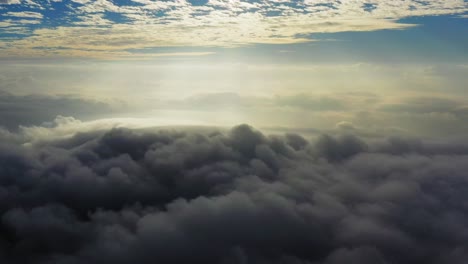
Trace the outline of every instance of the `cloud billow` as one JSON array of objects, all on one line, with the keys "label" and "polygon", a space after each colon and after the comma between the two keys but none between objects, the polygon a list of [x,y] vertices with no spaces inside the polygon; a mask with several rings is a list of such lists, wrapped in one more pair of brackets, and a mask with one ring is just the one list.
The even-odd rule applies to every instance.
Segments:
[{"label": "cloud billow", "polygon": [[468,187],[468,148],[461,144],[437,143],[394,138],[378,143],[371,143],[351,135],[333,137],[325,135],[311,142],[298,135],[268,136],[246,125],[240,125],[227,132],[199,132],[179,130],[152,131],[117,129],[80,133],[71,138],[31,144],[0,143],[0,260],[5,263],[291,263],[337,264],[342,263],[464,263],[468,255],[468,210],[464,201]]}]

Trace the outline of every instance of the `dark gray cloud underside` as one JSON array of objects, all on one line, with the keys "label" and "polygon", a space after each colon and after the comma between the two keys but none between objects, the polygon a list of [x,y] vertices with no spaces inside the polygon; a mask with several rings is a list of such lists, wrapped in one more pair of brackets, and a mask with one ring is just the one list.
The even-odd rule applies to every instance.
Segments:
[{"label": "dark gray cloud underside", "polygon": [[227,132],[204,133],[181,131],[146,132],[123,129],[79,134],[73,138],[28,146],[3,142],[0,146],[0,262],[11,264],[22,263],[61,264],[96,263],[299,263],[332,264],[346,263],[367,264],[391,263],[460,264],[468,260],[468,148],[466,144],[436,143],[398,138],[371,144],[351,135],[338,137],[324,136],[312,143],[297,135],[267,136],[243,124]]}]

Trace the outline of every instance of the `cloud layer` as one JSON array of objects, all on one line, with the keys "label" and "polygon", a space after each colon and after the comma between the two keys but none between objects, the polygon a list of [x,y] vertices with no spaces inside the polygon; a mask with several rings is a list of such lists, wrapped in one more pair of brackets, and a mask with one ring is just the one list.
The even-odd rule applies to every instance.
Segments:
[{"label": "cloud layer", "polygon": [[0,257],[3,263],[267,263],[314,263],[327,264],[350,263],[368,264],[383,263],[464,263],[468,255],[468,208],[466,203],[468,146],[465,141],[449,142],[396,138],[373,142],[350,135],[332,136],[324,135],[313,141],[309,141],[298,135],[267,136],[245,124],[225,132],[213,131],[164,130],[156,131],[120,129],[90,131],[67,138],[54,137],[30,144],[1,143],[0,149]]},{"label": "cloud layer", "polygon": [[[415,25],[402,23],[399,19],[409,17],[435,15],[462,14],[468,11],[467,3],[462,0],[400,1],[309,1],[305,0],[255,1],[224,0],[192,1],[179,0],[167,1],[140,0],[124,1],[96,0],[50,1],[34,2],[36,1],[1,1],[7,7],[0,10],[0,32],[7,35],[0,44],[0,56],[5,57],[34,57],[53,56],[115,58],[161,56],[156,49],[151,52],[151,48],[166,47],[234,47],[260,43],[267,44],[286,44],[312,41],[309,34],[351,31],[370,31],[386,29],[404,29]],[[194,52],[193,54],[172,52],[171,56],[207,55],[207,53]],[[9,12],[9,8],[20,6],[21,12]]]}]

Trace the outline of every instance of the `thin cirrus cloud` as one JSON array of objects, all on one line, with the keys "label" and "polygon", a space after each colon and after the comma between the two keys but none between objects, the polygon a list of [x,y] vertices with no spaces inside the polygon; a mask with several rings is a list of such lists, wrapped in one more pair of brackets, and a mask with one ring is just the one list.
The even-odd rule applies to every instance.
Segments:
[{"label": "thin cirrus cloud", "polygon": [[[5,19],[14,14],[18,17],[39,18],[43,16],[41,24],[33,26],[26,23],[16,25],[23,28],[23,34],[0,44],[0,54],[4,57],[18,57],[31,56],[35,57],[54,56],[91,57],[108,58],[125,56],[129,50],[165,47],[236,47],[251,44],[291,44],[311,41],[310,33],[328,33],[350,31],[371,31],[385,29],[404,29],[416,25],[411,23],[404,23],[398,20],[409,17],[433,15],[462,14],[468,10],[467,3],[461,0],[439,1],[355,1],[227,1],[220,0],[200,1],[156,1],[144,0],[122,1],[93,0],[53,1],[36,2],[29,1],[2,1],[4,8],[0,10],[0,19]],[[22,11],[10,11],[13,7]],[[0,37],[5,34],[0,31]]]}]

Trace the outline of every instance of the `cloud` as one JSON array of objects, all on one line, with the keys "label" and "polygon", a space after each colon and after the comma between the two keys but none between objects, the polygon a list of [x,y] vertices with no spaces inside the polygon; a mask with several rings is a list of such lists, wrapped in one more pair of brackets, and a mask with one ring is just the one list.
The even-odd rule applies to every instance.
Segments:
[{"label": "cloud", "polygon": [[42,19],[43,17],[44,16],[40,13],[36,12],[31,12],[25,11],[23,12],[8,12],[4,14],[3,15],[3,16],[12,17],[25,18]]},{"label": "cloud", "polygon": [[303,94],[298,95],[292,96],[279,97],[275,99],[277,105],[281,105],[287,107],[297,108],[304,109],[312,111],[340,111],[344,110],[349,106],[346,106],[346,98],[319,96],[310,96]]},{"label": "cloud", "polygon": [[[466,134],[468,130],[468,115],[463,78],[468,81],[466,67],[459,65],[442,67],[427,65],[393,67],[379,64],[282,65],[219,63],[205,62],[203,58],[197,57],[190,60],[176,61],[172,59],[157,63],[135,62],[60,62],[54,63],[5,61],[0,68],[0,90],[8,91],[13,94],[0,94],[0,101],[5,111],[0,111],[0,125],[12,129],[20,125],[37,125],[53,119],[58,115],[67,116],[71,115],[84,121],[95,119],[117,117],[130,117],[151,120],[151,125],[192,125],[231,126],[245,121],[260,128],[285,127],[304,131],[319,127],[322,132],[335,133],[336,129],[342,130],[343,126],[336,127],[337,123],[344,121],[352,123],[356,134],[369,136],[372,132],[378,137],[383,135],[402,134],[420,136],[441,136]],[[422,83],[417,80],[429,80]]]},{"label": "cloud", "polygon": [[20,1],[22,0],[0,0],[0,4],[20,4]]},{"label": "cloud", "polygon": [[454,99],[443,98],[437,97],[415,97],[406,99],[402,102],[394,104],[384,104],[379,108],[384,111],[395,112],[425,113],[444,112],[452,112],[456,109],[463,105],[463,101],[458,101]]},{"label": "cloud", "polygon": [[[98,0],[82,1],[74,0],[72,5],[64,5],[68,12],[63,14],[67,17],[52,27],[46,26],[38,28],[25,27],[32,33],[28,36],[15,41],[11,48],[1,53],[2,57],[23,56],[45,57],[49,56],[70,57],[94,57],[119,58],[131,49],[142,49],[164,47],[236,47],[254,44],[288,44],[312,41],[310,33],[329,33],[351,31],[370,31],[386,29],[404,29],[417,25],[400,22],[402,18],[419,16],[461,14],[467,11],[466,2],[459,0],[442,1],[436,0],[423,2],[417,1],[354,1],[350,2],[328,1],[254,1],[203,1],[199,2],[179,1],[127,1],[123,3],[118,1]],[[55,7],[49,2],[37,7],[38,3],[30,3],[30,7],[38,9],[51,10]],[[47,17],[53,22],[57,18]],[[41,51],[36,48],[48,48]],[[58,39],[56,35],[65,36]],[[60,52],[64,48],[68,52]],[[88,38],[78,37],[84,35]]]},{"label": "cloud", "polygon": [[[397,138],[373,142],[347,134],[337,137],[325,135],[311,142],[296,134],[268,136],[246,125],[240,125],[228,131],[150,130],[134,130],[121,128],[83,132],[67,138],[55,138],[27,145],[3,142],[0,146],[0,259],[6,263],[239,263],[311,263],[326,264],[353,263],[428,263],[433,264],[464,263],[468,255],[468,215],[464,203],[468,184],[465,179],[468,163],[468,145],[458,142]],[[62,123],[76,122],[65,118]]]},{"label": "cloud", "polygon": [[39,125],[45,120],[51,120],[58,115],[74,115],[80,118],[87,119],[101,115],[109,114],[116,111],[115,107],[109,104],[97,101],[84,99],[70,96],[25,95],[15,95],[4,92],[0,92],[0,126],[8,129],[15,130],[21,125],[26,126],[35,125]]},{"label": "cloud", "polygon": [[[0,94],[0,126],[10,130],[17,130],[21,126],[41,125],[46,120],[53,120],[57,115],[66,116],[72,115],[84,121],[108,119],[106,122],[135,125],[141,127],[168,125],[184,125],[229,126],[245,121],[270,131],[281,131],[281,127],[292,128],[307,134],[348,132],[367,137],[377,137],[396,135],[436,136],[463,135],[468,129],[465,124],[468,119],[467,104],[461,98],[444,96],[396,96],[392,97],[362,92],[344,92],[307,94],[290,92],[286,95],[257,96],[253,94],[228,92],[208,93],[199,92],[185,98],[176,99],[182,92],[178,93],[174,90],[175,96],[165,98],[148,95],[141,92],[160,84],[156,83],[141,83],[149,87],[140,87],[138,93],[134,88],[138,83],[132,78],[144,80],[141,76],[154,75],[153,71],[135,70],[135,74],[126,72],[115,77],[110,74],[112,87],[108,82],[96,83],[91,82],[92,87],[103,90],[102,94],[108,98],[101,98],[96,94],[93,100],[83,92],[83,96],[60,94],[27,94],[33,86],[38,89],[50,89],[55,92],[53,85],[59,89],[65,85],[74,84],[79,89],[90,84],[81,85],[80,79],[77,84],[72,81],[60,82],[60,78],[80,76],[72,72],[77,68],[71,68],[69,76],[63,68],[61,76],[46,77],[47,71],[34,72],[30,77],[17,77],[6,74],[3,82],[6,88],[13,91],[23,88],[25,95],[5,93]],[[88,77],[91,81],[95,80],[95,76],[105,75],[98,72]],[[49,78],[54,78],[56,84],[42,83]],[[160,72],[160,76],[164,76],[164,72]],[[182,83],[190,84],[190,80]],[[321,129],[310,129],[317,127]]]}]

